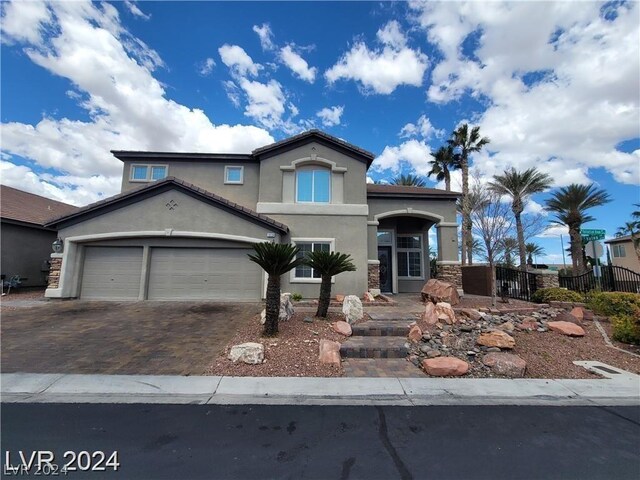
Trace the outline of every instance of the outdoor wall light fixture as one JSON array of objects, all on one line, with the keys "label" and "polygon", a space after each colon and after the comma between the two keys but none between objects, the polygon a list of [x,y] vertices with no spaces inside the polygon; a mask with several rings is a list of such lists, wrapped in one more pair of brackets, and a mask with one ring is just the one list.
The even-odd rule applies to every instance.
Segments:
[{"label": "outdoor wall light fixture", "polygon": [[52,248],[54,253],[62,253],[63,249],[63,240],[58,237],[52,244]]}]

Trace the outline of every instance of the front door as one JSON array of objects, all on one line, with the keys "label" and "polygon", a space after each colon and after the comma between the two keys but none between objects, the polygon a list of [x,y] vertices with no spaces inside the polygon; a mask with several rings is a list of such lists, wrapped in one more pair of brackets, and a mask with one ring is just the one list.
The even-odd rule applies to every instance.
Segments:
[{"label": "front door", "polygon": [[380,274],[380,288],[382,292],[388,293],[392,292],[392,250],[391,246],[378,246],[378,259],[380,262],[379,268]]}]

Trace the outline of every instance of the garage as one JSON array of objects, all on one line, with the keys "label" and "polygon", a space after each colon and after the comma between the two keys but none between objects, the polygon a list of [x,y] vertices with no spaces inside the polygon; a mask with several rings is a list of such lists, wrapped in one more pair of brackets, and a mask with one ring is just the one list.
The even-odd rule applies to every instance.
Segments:
[{"label": "garage", "polygon": [[139,295],[142,267],[143,251],[141,247],[92,247],[85,247],[85,253],[80,296],[85,299],[106,300],[124,300],[137,299]]},{"label": "garage", "polygon": [[247,255],[253,250],[244,248],[152,248],[150,254],[150,262],[148,286],[148,300],[247,300],[256,301],[260,299],[263,273],[258,265],[250,261]]}]

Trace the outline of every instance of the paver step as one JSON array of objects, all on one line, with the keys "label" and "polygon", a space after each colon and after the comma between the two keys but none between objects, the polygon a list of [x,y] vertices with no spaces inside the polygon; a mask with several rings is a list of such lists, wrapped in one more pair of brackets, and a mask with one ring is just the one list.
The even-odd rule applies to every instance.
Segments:
[{"label": "paver step", "polygon": [[380,321],[415,321],[421,314],[413,313],[386,312],[385,312],[368,312],[369,317],[373,320]]},{"label": "paver step", "polygon": [[347,358],[402,358],[406,357],[408,353],[408,349],[405,345],[407,339],[403,337],[362,336],[351,337],[341,345],[340,352],[342,357]]},{"label": "paver step", "polygon": [[425,373],[406,359],[402,358],[389,358],[385,359],[373,358],[348,358],[343,361],[342,365],[345,377],[425,377]]},{"label": "paver step", "polygon": [[373,320],[360,323],[352,326],[352,336],[373,336],[380,337],[389,336],[406,337],[410,330],[409,325],[412,321],[382,320]]}]

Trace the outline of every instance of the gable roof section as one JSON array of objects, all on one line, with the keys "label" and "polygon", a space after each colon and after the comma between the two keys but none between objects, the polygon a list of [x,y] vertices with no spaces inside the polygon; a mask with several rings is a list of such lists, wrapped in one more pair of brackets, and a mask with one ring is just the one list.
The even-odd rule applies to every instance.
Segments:
[{"label": "gable roof section", "polygon": [[133,190],[128,191],[83,207],[72,213],[50,221],[46,226],[58,226],[62,224],[72,224],[80,222],[85,218],[98,211],[111,208],[120,204],[126,205],[135,202],[138,197],[143,197],[155,191],[163,191],[173,188],[180,190],[227,209],[238,215],[262,224],[270,228],[274,228],[285,234],[289,230],[287,226],[251,209],[230,201],[225,198],[207,191],[190,183],[174,177],[166,177],[166,178]]},{"label": "gable roof section", "polygon": [[282,152],[292,150],[308,143],[314,141],[352,157],[365,163],[369,167],[375,158],[374,154],[338,138],[316,129],[312,129],[297,135],[282,140],[266,146],[253,150],[252,155],[256,157],[263,157],[267,158]]},{"label": "gable roof section", "polygon": [[367,198],[415,198],[438,199],[456,199],[462,196],[460,192],[455,192],[438,189],[412,186],[377,184],[367,184]]},{"label": "gable roof section", "polygon": [[72,213],[78,209],[78,207],[4,185],[0,185],[0,218],[36,225],[41,227],[49,220],[53,218]]}]

